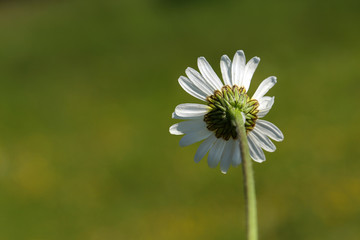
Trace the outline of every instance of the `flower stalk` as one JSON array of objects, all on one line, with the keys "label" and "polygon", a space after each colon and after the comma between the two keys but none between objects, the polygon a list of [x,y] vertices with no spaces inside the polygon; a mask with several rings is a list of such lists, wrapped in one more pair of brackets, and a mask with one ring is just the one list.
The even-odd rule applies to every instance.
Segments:
[{"label": "flower stalk", "polygon": [[240,139],[240,143],[239,145],[241,153],[242,161],[243,180],[244,188],[245,201],[246,213],[246,228],[247,240],[258,240],[257,212],[256,199],[254,175],[252,167],[252,163],[249,152],[249,148],[247,138],[245,124],[245,120],[242,114],[242,112],[235,108],[229,109],[229,113],[231,117],[232,123],[236,128],[237,133]]}]

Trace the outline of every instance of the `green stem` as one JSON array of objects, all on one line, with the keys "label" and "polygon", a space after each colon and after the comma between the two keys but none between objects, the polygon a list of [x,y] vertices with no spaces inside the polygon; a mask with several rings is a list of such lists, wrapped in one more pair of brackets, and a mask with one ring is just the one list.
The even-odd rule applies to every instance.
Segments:
[{"label": "green stem", "polygon": [[254,176],[252,166],[252,161],[249,154],[249,150],[247,138],[246,133],[245,125],[241,111],[234,109],[230,111],[233,123],[236,127],[237,133],[240,139],[240,147],[242,159],[243,180],[245,197],[246,215],[246,222],[247,240],[258,240],[257,214],[256,197]]}]

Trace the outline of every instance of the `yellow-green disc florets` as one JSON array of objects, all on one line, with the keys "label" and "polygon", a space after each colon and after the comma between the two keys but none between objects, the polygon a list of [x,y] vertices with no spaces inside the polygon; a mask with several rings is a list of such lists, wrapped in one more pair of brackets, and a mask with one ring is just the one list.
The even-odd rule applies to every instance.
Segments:
[{"label": "yellow-green disc florets", "polygon": [[241,111],[245,117],[245,122],[246,132],[250,131],[254,128],[256,120],[258,119],[257,114],[260,111],[257,109],[259,105],[258,101],[249,97],[243,87],[239,87],[235,85],[231,87],[228,85],[222,87],[221,91],[216,90],[213,95],[207,97],[207,101],[210,108],[209,112],[204,116],[204,120],[207,124],[207,128],[211,131],[214,131],[217,138],[222,138],[228,141],[232,137],[233,139],[237,139],[237,135],[236,128],[232,123],[229,110],[235,109]]}]

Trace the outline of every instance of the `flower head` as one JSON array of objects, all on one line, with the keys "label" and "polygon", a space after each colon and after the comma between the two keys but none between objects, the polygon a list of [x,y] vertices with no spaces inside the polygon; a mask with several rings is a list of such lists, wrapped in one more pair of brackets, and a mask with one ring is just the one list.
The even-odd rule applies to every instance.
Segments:
[{"label": "flower head", "polygon": [[170,127],[170,133],[176,135],[185,135],[180,141],[180,146],[187,146],[200,141],[204,140],[200,145],[195,155],[194,162],[198,162],[208,153],[208,166],[215,167],[220,163],[221,172],[226,173],[231,165],[236,166],[241,163],[241,156],[236,128],[229,115],[232,108],[241,111],[245,124],[251,159],[257,162],[261,162],[265,161],[265,156],[262,149],[272,152],[277,149],[270,139],[277,141],[283,141],[283,134],[275,125],[267,121],[260,119],[266,116],[274,103],[274,97],[264,96],[276,83],[276,76],[269,77],[262,81],[252,97],[247,95],[252,77],[261,59],[256,56],[246,63],[244,52],[241,49],[234,54],[233,63],[226,54],[221,57],[220,64],[223,82],[219,78],[205,58],[200,56],[198,59],[198,67],[201,73],[189,67],[185,70],[187,77],[181,76],[179,79],[179,83],[184,90],[192,96],[205,102],[205,104],[185,103],[177,106],[172,116],[175,119],[186,120],[175,124]]}]

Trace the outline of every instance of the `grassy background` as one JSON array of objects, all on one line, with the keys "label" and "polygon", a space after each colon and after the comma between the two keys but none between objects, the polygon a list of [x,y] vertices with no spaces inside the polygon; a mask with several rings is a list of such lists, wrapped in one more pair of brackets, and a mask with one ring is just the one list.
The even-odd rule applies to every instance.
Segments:
[{"label": "grassy background", "polygon": [[356,240],[360,233],[360,155],[359,140],[360,34],[359,1],[230,1],[189,1],[141,0],[129,1],[93,0],[87,1],[0,1],[0,240],[157,239],[244,239],[244,215],[241,168],[231,168],[227,176],[207,167],[206,160],[196,165],[192,160],[198,144],[184,148],[178,146],[179,137],[168,134],[168,127],[172,124],[171,113],[177,104],[185,102],[199,102],[184,92],[176,81],[188,66],[196,67],[196,57],[205,56],[219,74],[219,59],[222,54],[233,55],[237,49],[243,49],[248,58],[258,55],[262,60],[254,76],[250,92],[267,76],[276,75],[279,83],[269,92],[276,97],[276,104],[266,119],[278,125],[285,135],[285,141],[277,144],[278,151],[267,155],[266,163],[255,165],[259,211],[260,239],[275,240],[287,239],[330,240],[341,239]]}]

